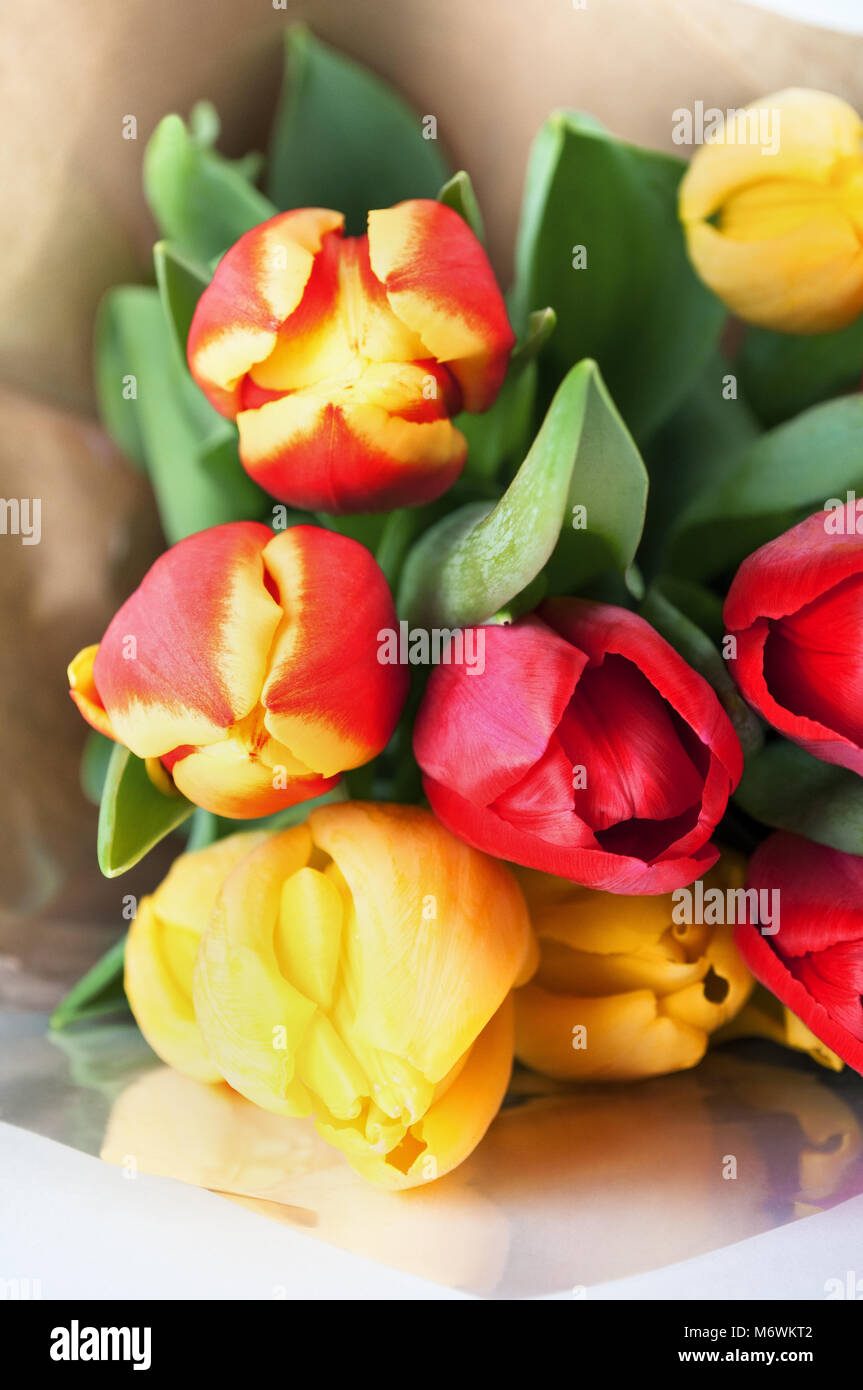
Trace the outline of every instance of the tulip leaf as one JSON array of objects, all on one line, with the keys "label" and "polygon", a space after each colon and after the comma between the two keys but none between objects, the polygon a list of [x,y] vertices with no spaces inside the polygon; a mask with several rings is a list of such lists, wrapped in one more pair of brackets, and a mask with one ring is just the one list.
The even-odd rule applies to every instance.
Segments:
[{"label": "tulip leaf", "polygon": [[100,307],[96,330],[100,405],[107,428],[124,451],[127,440],[134,440],[149,471],[166,537],[171,544],[206,527],[240,519],[258,519],[266,515],[270,505],[266,496],[242,469],[237,451],[235,425],[219,416],[193,382],[184,364],[179,360],[173,332],[166,318],[158,289],[124,285],[109,292]]},{"label": "tulip leaf", "polygon": [[529,313],[526,330],[514,348],[510,362],[510,370],[517,370],[537,357],[544,346],[553,333],[557,323],[557,316],[553,308],[549,307]]},{"label": "tulip leaf", "polygon": [[653,436],[645,451],[645,460],[650,478],[650,490],[644,536],[638,558],[652,572],[664,572],[668,569],[667,548],[677,518],[699,495],[729,476],[745,451],[763,433],[748,404],[741,394],[728,394],[730,364],[717,353],[711,357],[696,386],[674,413]]},{"label": "tulip leaf", "polygon": [[510,603],[546,567],[549,593],[569,593],[611,567],[625,573],[633,560],[641,534],[647,491],[647,474],[639,454],[606,389],[596,364],[588,360],[572,368],[558,389],[535,440],[511,484],[494,507],[486,502],[471,503],[453,512],[431,527],[412,550],[404,567],[398,610],[418,625],[445,626],[483,622]]},{"label": "tulip leaf", "polygon": [[210,106],[202,112],[196,107],[188,127],[177,114],[167,115],[157,126],[147,145],[144,158],[144,189],[147,202],[163,236],[175,244],[182,254],[204,264],[219,256],[252,227],[274,215],[278,210],[254,185],[248,176],[254,166],[249,160],[229,161],[211,146],[218,133],[218,120]]},{"label": "tulip leaf", "polygon": [[73,1023],[130,1011],[124,989],[124,960],[126,940],[124,936],[113,945],[76,983],[63,999],[51,1016],[49,1024],[52,1031],[59,1031]]},{"label": "tulip leaf", "polygon": [[837,332],[808,335],[782,334],[752,327],[748,329],[735,365],[744,393],[762,422],[768,426],[776,425],[819,403],[860,388],[863,371],[863,315],[856,322]]},{"label": "tulip leaf", "polygon": [[863,855],[863,778],[848,770],[819,760],[797,745],[783,739],[777,739],[767,744],[747,766],[734,798],[749,815],[773,828],[787,830],[846,853]]},{"label": "tulip leaf", "polygon": [[86,740],[80,768],[80,778],[82,790],[88,801],[97,806],[100,804],[109,762],[116,742],[95,730],[90,730]]},{"label": "tulip leaf", "polygon": [[172,329],[176,347],[182,364],[186,364],[186,345],[189,331],[198,300],[211,279],[208,268],[184,255],[167,241],[159,241],[154,247],[154,263],[157,283],[168,323]]},{"label": "tulip leaf", "polygon": [[537,393],[538,370],[536,360],[527,360],[520,366],[511,366],[494,404],[482,414],[460,413],[453,421],[467,439],[468,454],[463,477],[466,483],[489,485],[523,458],[532,432]]},{"label": "tulip leaf", "polygon": [[543,126],[530,157],[516,253],[516,277],[512,305],[517,330],[523,328],[530,311],[550,303],[557,313],[558,326],[543,358],[545,378],[555,384],[572,364],[585,357],[595,358],[621,414],[637,440],[645,441],[683,399],[716,345],[726,311],[690,268],[677,215],[677,187],[685,166],[674,157],[628,145],[609,134],[594,120],[574,112],[557,112]]},{"label": "tulip leaf", "polygon": [[276,116],[268,165],[268,193],[277,206],[284,209],[305,206],[332,208],[345,212],[347,232],[361,235],[366,229],[367,211],[410,198],[433,198],[450,174],[436,138],[436,117],[420,118],[393,90],[363,66],[315,39],[304,26],[294,25],[286,33],[284,86]]},{"label": "tulip leaf", "polygon": [[108,768],[100,807],[97,846],[99,866],[105,877],[115,877],[127,871],[143,858],[153,846],[188,818],[195,809],[192,803],[180,795],[167,795],[158,790],[149,777],[145,762],[118,743],[114,748]]},{"label": "tulip leaf", "polygon": [[443,186],[438,193],[438,200],[458,212],[480,242],[484,242],[484,226],[481,212],[470,177],[466,171],[462,170],[453,175]]},{"label": "tulip leaf", "polygon": [[713,688],[731,721],[746,756],[756,753],[763,743],[763,725],[742,697],[713,638],[714,633],[721,642],[721,603],[715,596],[697,586],[668,576],[653,581],[638,611]]},{"label": "tulip leaf", "polygon": [[668,553],[673,570],[699,579],[719,574],[736,566],[747,554],[819,509],[833,496],[844,503],[846,490],[863,487],[863,394],[818,405],[770,431],[744,447],[735,464],[687,506],[671,528]]}]

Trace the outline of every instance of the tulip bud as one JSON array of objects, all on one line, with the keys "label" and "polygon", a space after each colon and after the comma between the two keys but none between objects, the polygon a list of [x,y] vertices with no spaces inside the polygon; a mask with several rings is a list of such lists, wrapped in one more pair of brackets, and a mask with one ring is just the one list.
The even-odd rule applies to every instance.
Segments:
[{"label": "tulip bud", "polygon": [[736,114],[717,135],[697,151],[681,184],[679,208],[692,261],[699,276],[737,315],[754,324],[779,331],[802,334],[837,330],[855,320],[863,309],[863,122],[851,106],[833,95],[806,89],[790,89],[767,97]]},{"label": "tulip bud", "polygon": [[[456,1166],[476,1146],[499,1108],[509,1079],[513,1049],[511,988],[534,968],[535,951],[522,894],[508,869],[457,841],[425,810],[387,805],[340,803],[314,811],[306,823],[277,835],[242,834],[181,859],[153,898],[142,903],[127,952],[127,992],[143,1031],[162,1058],[200,1080],[223,1079],[268,1112],[297,1117],[313,1114],[321,1136],[342,1150],[360,1172],[381,1185],[401,1188],[432,1180]],[[189,976],[198,939],[198,950],[189,1005]]]},{"label": "tulip bud", "polygon": [[[546,874],[524,869],[518,873],[540,949],[539,967],[532,981],[516,993],[516,1056],[531,1069],[564,1081],[627,1080],[673,1072],[695,1066],[705,1053],[709,1035],[740,1010],[754,983],[733,943],[732,925],[679,921],[672,896],[620,897],[583,888]],[[742,861],[727,852],[704,879],[704,891],[735,889],[745,881]]]},{"label": "tulip bud", "polygon": [[563,597],[542,603],[536,614],[511,624],[484,627],[484,671],[477,675],[463,665],[439,665],[430,678],[415,725],[414,749],[432,809],[450,829],[480,850],[593,887],[619,893],[662,893],[686,884],[711,867],[719,854],[709,839],[742,772],[742,753],[735,731],[711,687],[642,617],[613,605]]},{"label": "tulip bud", "polygon": [[736,644],[728,665],[744,696],[769,723],[818,758],[863,774],[863,650],[860,635],[863,618],[863,535],[831,533],[832,512],[818,512],[758,549],[742,563],[729,589],[723,611],[724,621]]},{"label": "tulip bud", "polygon": [[342,214],[322,208],[284,212],[249,231],[224,255],[198,304],[187,343],[191,374],[217,410],[238,422],[242,466],[270,494],[295,506],[332,512],[371,512],[432,501],[453,484],[464,464],[467,442],[449,418],[461,410],[482,411],[492,404],[503,381],[514,340],[500,291],[481,245],[460,215],[437,201],[411,200],[369,214],[367,235],[344,239]]},{"label": "tulip bud", "polygon": [[124,989],[140,1030],[155,1052],[171,1066],[200,1082],[216,1082],[224,1079],[208,1053],[195,1020],[192,998],[193,969],[199,942],[225,879],[236,865],[267,838],[266,832],[248,832],[231,835],[203,849],[180,855],[155,893],[141,899],[126,940]]},{"label": "tulip bud", "polygon": [[405,668],[378,662],[378,631],[396,626],[395,610],[386,580],[369,552],[353,539],[313,526],[296,526],[277,534],[256,523],[238,521],[188,536],[161,556],[111,622],[100,645],[84,649],[69,666],[70,694],[89,723],[143,759],[160,760],[181,793],[206,810],[235,819],[266,815],[318,795],[334,785],[340,773],[369,761],[387,744],[398,718],[408,686]]}]

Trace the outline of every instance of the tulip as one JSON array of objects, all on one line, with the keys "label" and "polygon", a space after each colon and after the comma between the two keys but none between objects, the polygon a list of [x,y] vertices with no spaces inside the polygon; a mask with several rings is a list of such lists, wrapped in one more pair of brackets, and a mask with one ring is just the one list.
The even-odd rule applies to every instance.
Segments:
[{"label": "tulip", "polygon": [[742,754],[736,735],[714,692],[646,621],[627,610],[586,600],[562,599],[546,602],[534,617],[484,629],[485,667],[482,676],[456,665],[440,665],[432,673],[415,727],[414,748],[430,804],[443,823],[469,843],[498,857],[616,893],[664,893],[688,883],[711,867],[719,854],[709,839],[742,772]]},{"label": "tulip", "polygon": [[208,1053],[230,1086],[267,1111],[295,1117],[314,1114],[318,1131],[370,1180],[392,1188],[410,1187],[443,1175],[472,1151],[501,1105],[513,1059],[511,987],[533,967],[533,947],[524,900],[509,870],[455,840],[426,810],[378,804],[339,803],[314,810],[307,823],[270,838],[242,860],[226,880],[201,941],[193,981],[194,1012]]},{"label": "tulip", "polygon": [[370,553],[356,541],[314,526],[296,526],[278,534],[257,523],[238,521],[188,536],[161,556],[111,622],[100,644],[84,649],[69,666],[70,693],[88,723],[148,762],[156,780],[175,787],[196,804],[214,813],[237,818],[259,817],[313,797],[333,786],[341,772],[359,766],[380,752],[393,732],[406,694],[406,670],[378,662],[378,630],[395,625],[395,611],[386,581]]},{"label": "tulip", "polygon": [[769,96],[735,115],[711,141],[698,149],[680,186],[679,209],[691,259],[699,276],[734,313],[754,324],[785,332],[804,334],[837,330],[855,320],[863,308],[863,123],[853,108],[839,98],[819,91],[792,89]]},{"label": "tulip", "polygon": [[791,1010],[761,985],[757,985],[745,1006],[736,1017],[723,1026],[711,1041],[718,1044],[736,1039],[757,1037],[766,1039],[794,1051],[803,1052],[824,1068],[840,1072],[844,1066],[842,1059],[818,1039]]},{"label": "tulip", "polygon": [[198,945],[225,879],[241,860],[267,838],[266,832],[245,832],[229,836],[205,848],[181,855],[153,895],[141,899],[128,934],[125,952],[125,992],[139,1028],[155,1052],[172,1067],[201,1082],[219,1082],[224,1078],[209,1056],[195,1019],[192,998],[193,969]]},{"label": "tulip", "polygon": [[[533,1070],[560,1080],[630,1080],[677,1071],[695,1066],[705,1053],[710,1034],[741,1010],[754,983],[732,941],[733,926],[678,922],[671,896],[621,897],[587,889],[548,875],[524,869],[519,876],[539,945],[539,966],[533,980],[515,994],[517,1057]],[[704,880],[705,891],[741,887],[744,881],[744,863],[735,856],[726,853]]]},{"label": "tulip", "polygon": [[383,510],[432,501],[452,485],[464,465],[467,442],[449,418],[460,410],[483,411],[492,404],[502,384],[513,340],[503,300],[482,247],[463,219],[452,209],[434,201],[412,200],[369,213],[367,235],[343,238],[343,214],[325,209],[302,209],[280,214],[247,232],[223,257],[197,307],[188,338],[188,361],[193,377],[217,410],[238,422],[242,466],[271,495],[296,506],[334,513]]},{"label": "tulip", "polygon": [[814,1033],[825,1045],[856,1070],[863,1072],[863,857],[842,852],[786,832],[776,832],[763,842],[749,862],[748,887],[780,891],[781,921],[779,932],[767,934],[751,921],[736,928],[736,943],[754,975]]},{"label": "tulip", "polygon": [[732,583],[724,607],[724,622],[736,645],[728,662],[744,697],[775,728],[819,758],[863,774],[863,651],[859,637],[863,623],[863,535],[830,533],[833,514],[827,511],[815,514],[757,550],[742,563]]}]

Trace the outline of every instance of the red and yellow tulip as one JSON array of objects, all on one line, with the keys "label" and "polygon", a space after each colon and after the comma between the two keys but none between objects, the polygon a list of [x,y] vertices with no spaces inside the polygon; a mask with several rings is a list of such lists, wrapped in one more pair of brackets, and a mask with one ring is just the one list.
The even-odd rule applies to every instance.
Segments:
[{"label": "red and yellow tulip", "polygon": [[510,871],[451,836],[426,810],[382,804],[339,803],[312,811],[307,823],[275,835],[241,834],[180,859],[152,899],[142,902],[128,945],[126,991],[142,1030],[164,1060],[199,1080],[227,1080],[233,1088],[269,1112],[290,1116],[314,1115],[319,1132],[372,1181],[393,1188],[407,1188],[442,1176],[471,1153],[497,1112],[509,1081],[513,1051],[512,988],[535,968],[535,948],[522,895]]},{"label": "red and yellow tulip", "polygon": [[187,342],[190,372],[216,409],[238,423],[242,465],[263,488],[283,502],[333,513],[382,510],[434,500],[453,484],[464,464],[467,442],[449,418],[461,410],[482,411],[492,404],[501,386],[514,340],[500,292],[482,246],[460,216],[446,205],[427,200],[411,200],[369,213],[367,235],[344,238],[342,213],[316,207],[283,213],[250,230],[224,255],[198,304]]},{"label": "red and yellow tulip", "polygon": [[168,782],[168,772],[179,791],[204,809],[229,817],[248,818],[267,814],[318,795],[335,784],[340,774],[375,757],[390,739],[406,695],[406,668],[378,662],[378,631],[395,625],[395,610],[386,580],[369,552],[354,540],[314,526],[297,526],[277,534],[257,523],[237,521],[192,535],[163,554],[112,620],[100,644],[83,649],[69,666],[70,694],[88,723],[147,761],[154,780]]}]

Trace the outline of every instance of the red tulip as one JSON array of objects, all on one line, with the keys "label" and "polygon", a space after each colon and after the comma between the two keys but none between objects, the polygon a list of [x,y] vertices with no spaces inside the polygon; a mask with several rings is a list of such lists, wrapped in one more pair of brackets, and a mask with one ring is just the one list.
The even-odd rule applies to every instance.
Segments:
[{"label": "red tulip", "polygon": [[753,973],[783,1003],[806,1024],[815,1035],[857,1071],[863,1072],[863,857],[838,851],[787,832],[775,832],[757,849],[749,864],[748,888],[779,891],[779,930],[769,935],[751,921],[736,928],[735,942]]},{"label": "red tulip", "polygon": [[69,666],[70,694],[89,723],[142,758],[160,760],[181,792],[203,808],[229,817],[246,818],[264,815],[313,797],[334,785],[340,773],[374,758],[389,740],[406,695],[406,668],[378,662],[378,631],[397,622],[388,583],[369,552],[358,542],[315,526],[296,526],[278,534],[257,523],[238,521],[191,535],[163,554],[112,620],[100,644],[85,648]]},{"label": "red tulip", "polygon": [[738,569],[725,602],[724,619],[729,634],[736,639],[737,654],[728,663],[745,698],[775,728],[819,758],[863,774],[863,537],[850,528],[847,535],[829,530],[835,514],[826,510],[810,517],[751,554]]},{"label": "red tulip", "polygon": [[464,464],[467,442],[449,418],[461,410],[482,411],[492,404],[503,381],[513,340],[502,297],[483,248],[463,219],[448,206],[429,200],[411,200],[369,214],[367,235],[344,239],[342,213],[312,208],[283,213],[250,230],[224,255],[200,300],[188,336],[190,372],[216,409],[238,422],[243,467],[271,495],[296,506],[333,512],[377,511],[434,500],[453,484]]},{"label": "red tulip", "polygon": [[734,730],[711,688],[643,618],[618,607],[576,599],[545,602],[536,615],[507,626],[484,627],[485,667],[482,675],[455,665],[439,665],[432,675],[416,724],[414,746],[429,800],[441,820],[470,844],[497,856],[596,888],[625,893],[665,893],[685,885],[710,868],[719,855],[709,839],[742,772],[742,753]]}]

